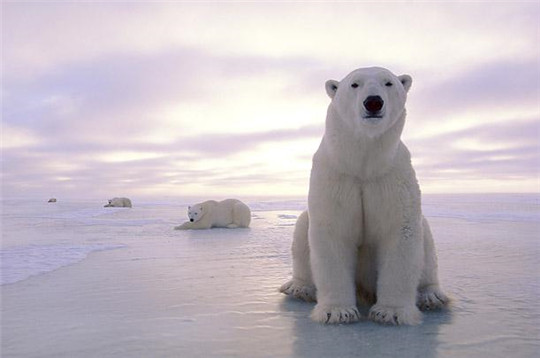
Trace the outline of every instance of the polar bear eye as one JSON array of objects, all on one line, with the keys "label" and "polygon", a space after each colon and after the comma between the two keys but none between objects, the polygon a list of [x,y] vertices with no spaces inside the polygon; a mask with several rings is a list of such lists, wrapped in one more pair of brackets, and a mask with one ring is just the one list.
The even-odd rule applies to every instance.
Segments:
[{"label": "polar bear eye", "polygon": [[385,86],[388,87],[394,86],[393,85],[393,83],[391,82],[386,82]]},{"label": "polar bear eye", "polygon": [[352,83],[351,86],[353,88],[357,88],[359,85],[356,83]]}]

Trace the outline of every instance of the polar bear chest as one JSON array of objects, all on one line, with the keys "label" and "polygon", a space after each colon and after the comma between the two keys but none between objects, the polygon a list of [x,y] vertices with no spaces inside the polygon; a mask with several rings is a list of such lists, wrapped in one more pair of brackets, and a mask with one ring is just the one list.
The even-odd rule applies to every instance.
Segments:
[{"label": "polar bear chest", "polygon": [[364,243],[379,240],[381,236],[388,235],[406,225],[410,221],[417,221],[421,214],[419,197],[420,193],[417,183],[413,176],[405,170],[392,171],[383,176],[366,181],[350,175],[344,174],[320,166],[312,172],[308,204],[311,218],[315,220],[339,222],[342,230],[347,231],[349,235],[356,236]]}]

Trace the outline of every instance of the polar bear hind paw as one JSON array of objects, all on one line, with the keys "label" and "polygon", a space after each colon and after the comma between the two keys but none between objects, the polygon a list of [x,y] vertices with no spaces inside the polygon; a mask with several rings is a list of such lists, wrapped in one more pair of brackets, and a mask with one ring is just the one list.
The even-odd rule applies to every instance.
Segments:
[{"label": "polar bear hind paw", "polygon": [[316,302],[316,288],[312,285],[305,285],[297,282],[293,279],[284,284],[280,288],[280,292],[295,298],[308,302]]},{"label": "polar bear hind paw", "polygon": [[323,306],[317,305],[313,311],[311,317],[314,321],[326,324],[334,324],[353,323],[359,321],[361,317],[360,313],[356,306],[337,307],[327,306]]},{"label": "polar bear hind paw", "polygon": [[420,290],[417,295],[417,300],[416,305],[420,310],[425,311],[440,309],[447,305],[450,301],[448,297],[442,292],[438,286],[429,286]]},{"label": "polar bear hind paw", "polygon": [[422,317],[421,312],[414,306],[409,308],[397,307],[393,307],[381,305],[374,305],[369,312],[369,319],[375,322],[386,324],[395,325],[416,325],[421,323]]}]

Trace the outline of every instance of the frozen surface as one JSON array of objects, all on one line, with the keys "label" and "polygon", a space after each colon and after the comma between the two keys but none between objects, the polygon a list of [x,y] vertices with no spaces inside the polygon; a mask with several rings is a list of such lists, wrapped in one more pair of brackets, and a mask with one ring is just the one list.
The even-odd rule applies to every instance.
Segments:
[{"label": "frozen surface", "polygon": [[276,290],[291,276],[290,247],[295,220],[306,204],[303,200],[250,202],[253,216],[251,229],[188,231],[173,231],[172,227],[184,221],[186,202],[134,202],[134,208],[103,208],[101,202],[62,202],[3,201],[1,263],[1,357],[12,357],[407,357],[536,357],[540,348],[540,279],[540,195],[425,195],[424,211],[432,226],[439,255],[440,275],[443,286],[455,302],[449,311],[425,313],[423,325],[413,327],[385,327],[365,320],[353,325],[327,326],[314,323],[308,317],[313,305],[288,299]]}]

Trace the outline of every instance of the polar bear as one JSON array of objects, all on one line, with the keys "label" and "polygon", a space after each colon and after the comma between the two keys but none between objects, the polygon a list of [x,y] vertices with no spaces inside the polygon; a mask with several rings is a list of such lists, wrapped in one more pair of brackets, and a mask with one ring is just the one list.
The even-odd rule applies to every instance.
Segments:
[{"label": "polar bear", "polygon": [[108,204],[104,205],[104,207],[127,207],[131,208],[132,206],[131,200],[127,198],[121,197],[116,197],[109,200],[108,199]]},{"label": "polar bear", "polygon": [[354,70],[340,82],[333,80],[326,81],[326,90],[331,100],[327,113],[325,132],[320,145],[313,158],[308,197],[308,210],[300,215],[296,223],[292,247],[293,263],[293,278],[280,288],[281,292],[303,300],[317,302],[311,316],[315,321],[326,323],[349,323],[359,320],[360,314],[357,308],[357,300],[373,305],[368,314],[371,320],[382,323],[399,325],[404,324],[413,325],[422,322],[419,308],[425,310],[443,307],[449,300],[439,287],[435,247],[428,223],[421,213],[421,195],[408,150],[400,138],[406,118],[405,101],[413,79],[408,75],[396,76],[385,68],[372,67]]},{"label": "polar bear", "polygon": [[216,227],[227,228],[248,228],[251,220],[251,213],[249,207],[238,199],[227,199],[222,201],[217,201],[211,200],[196,204],[188,207],[188,216],[190,220],[179,226],[174,228],[178,230],[199,229],[208,229]]}]

